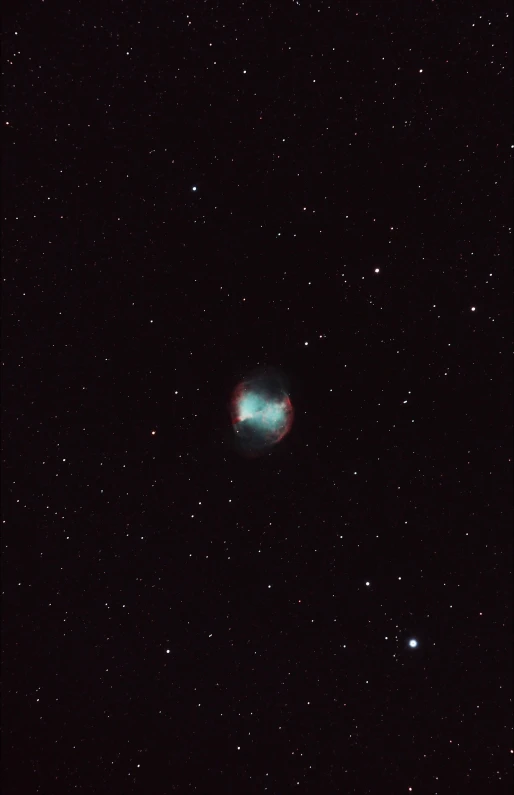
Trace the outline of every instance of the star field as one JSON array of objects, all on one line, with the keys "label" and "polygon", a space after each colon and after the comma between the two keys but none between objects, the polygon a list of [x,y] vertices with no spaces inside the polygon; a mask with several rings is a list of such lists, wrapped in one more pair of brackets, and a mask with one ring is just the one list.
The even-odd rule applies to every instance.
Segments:
[{"label": "star field", "polygon": [[[512,22],[510,8],[475,2],[219,4],[114,2],[70,5],[46,1],[8,11],[4,17],[3,320],[3,789],[4,793],[168,793],[419,795],[506,793],[512,790]],[[292,419],[286,436],[256,443],[249,428],[234,429],[232,395],[260,367],[274,370]]]}]

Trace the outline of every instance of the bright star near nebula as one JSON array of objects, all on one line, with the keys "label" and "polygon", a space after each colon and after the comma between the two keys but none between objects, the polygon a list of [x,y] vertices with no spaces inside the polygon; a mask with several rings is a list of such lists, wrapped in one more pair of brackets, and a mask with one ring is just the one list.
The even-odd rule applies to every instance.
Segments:
[{"label": "bright star near nebula", "polygon": [[409,640],[409,647],[414,648],[416,648],[418,644],[417,640],[413,639]]}]

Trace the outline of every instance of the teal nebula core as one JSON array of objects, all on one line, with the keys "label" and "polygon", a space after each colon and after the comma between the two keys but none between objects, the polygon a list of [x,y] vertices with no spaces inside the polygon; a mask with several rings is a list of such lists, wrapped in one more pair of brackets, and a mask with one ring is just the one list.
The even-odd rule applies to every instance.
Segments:
[{"label": "teal nebula core", "polygon": [[239,408],[239,422],[245,421],[253,428],[259,431],[275,433],[280,432],[286,423],[287,415],[286,404],[284,400],[277,401],[269,399],[258,393],[248,392],[241,398]]}]

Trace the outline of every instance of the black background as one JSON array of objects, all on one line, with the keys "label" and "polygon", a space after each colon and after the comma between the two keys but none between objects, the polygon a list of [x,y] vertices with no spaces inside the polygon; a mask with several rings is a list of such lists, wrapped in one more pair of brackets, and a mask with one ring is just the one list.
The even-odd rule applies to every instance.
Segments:
[{"label": "black background", "polygon": [[[31,3],[5,15],[3,183],[3,734],[4,792],[138,792],[480,793],[511,792],[512,318],[512,29],[508,6],[458,2],[285,4],[133,3]],[[236,385],[262,364],[283,372],[296,414],[292,431],[270,454],[248,461],[234,449],[228,404]]]}]

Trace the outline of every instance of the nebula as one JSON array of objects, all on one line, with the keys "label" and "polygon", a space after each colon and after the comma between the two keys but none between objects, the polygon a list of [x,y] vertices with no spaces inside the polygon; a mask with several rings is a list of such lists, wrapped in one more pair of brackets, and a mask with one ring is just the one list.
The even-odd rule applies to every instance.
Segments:
[{"label": "nebula", "polygon": [[285,387],[285,379],[276,370],[263,369],[238,384],[234,391],[231,403],[231,414],[237,445],[241,452],[251,455],[257,455],[267,451],[287,435],[291,429],[294,413],[291,401]]}]

